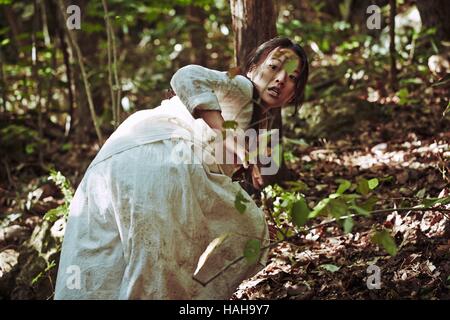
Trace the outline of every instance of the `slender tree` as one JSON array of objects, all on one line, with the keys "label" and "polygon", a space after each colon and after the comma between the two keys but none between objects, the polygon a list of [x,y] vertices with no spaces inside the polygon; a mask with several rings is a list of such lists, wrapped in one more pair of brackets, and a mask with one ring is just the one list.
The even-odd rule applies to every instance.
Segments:
[{"label": "slender tree", "polygon": [[390,80],[391,90],[396,91],[398,86],[397,85],[397,75],[396,60],[395,37],[395,18],[397,10],[396,4],[396,0],[390,0],[390,17],[389,26],[390,44],[389,48],[390,54]]},{"label": "slender tree", "polygon": [[[85,68],[84,59],[76,38],[71,29],[66,28],[69,41],[70,45],[74,50],[76,54],[81,73],[82,78],[84,85],[90,111],[92,120],[94,125],[98,140],[100,145],[104,143],[99,123],[96,115],[90,86],[89,82]],[[57,3],[60,11],[65,21],[67,21],[68,17],[65,8],[66,8],[62,0],[58,0]]]},{"label": "slender tree", "polygon": [[[232,17],[232,26],[234,34],[235,52],[236,65],[243,70],[245,62],[249,54],[257,47],[264,42],[276,36],[277,36],[276,25],[277,15],[277,8],[274,1],[270,0],[230,0],[230,4]],[[288,178],[289,173],[283,160],[277,175],[263,177],[264,184],[277,182]],[[271,114],[272,118],[270,121],[269,128],[274,129],[278,129],[280,133],[280,142],[282,138],[282,124],[281,109],[276,109]],[[247,174],[247,182],[250,183],[251,179]]]},{"label": "slender tree", "polygon": [[0,109],[2,112],[6,112],[7,110],[6,106],[7,102],[7,91],[6,84],[7,82],[4,70],[3,58],[3,54],[0,47],[0,83],[2,98],[2,109]]},{"label": "slender tree", "polygon": [[230,4],[232,17],[232,23],[235,39],[235,51],[236,65],[242,68],[248,55],[255,47],[277,35],[276,26],[276,19],[277,15],[276,10],[276,6],[272,0],[231,0]]},{"label": "slender tree", "polygon": [[192,44],[192,48],[190,58],[190,62],[196,64],[203,65],[207,65],[207,51],[205,50],[207,35],[204,25],[206,18],[206,13],[203,8],[191,4],[187,8],[187,15],[186,17],[189,22],[190,29],[189,35],[190,43]]},{"label": "slender tree", "polygon": [[418,9],[424,26],[428,28],[436,28],[436,35],[439,40],[450,41],[450,25],[449,21],[450,13],[450,6],[448,0],[433,0],[423,1],[420,0],[415,2]]},{"label": "slender tree", "polygon": [[[42,91],[41,80],[38,71],[40,67],[39,65],[38,52],[38,43],[36,34],[37,34],[39,26],[39,5],[38,0],[33,0],[33,9],[34,11],[32,23],[32,56],[32,71],[33,79],[36,84],[35,92],[37,109],[38,115],[38,126],[39,142],[43,142],[43,121],[42,117],[43,109],[41,98]],[[39,166],[44,167],[43,160],[43,148],[40,146],[38,149]]]}]

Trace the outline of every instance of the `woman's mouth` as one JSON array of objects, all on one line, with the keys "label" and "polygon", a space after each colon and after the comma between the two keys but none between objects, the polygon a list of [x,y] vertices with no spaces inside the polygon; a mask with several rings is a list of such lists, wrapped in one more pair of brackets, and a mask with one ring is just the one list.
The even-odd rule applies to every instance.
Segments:
[{"label": "woman's mouth", "polygon": [[278,98],[280,94],[280,89],[277,87],[269,87],[268,90],[269,95],[275,98]]}]

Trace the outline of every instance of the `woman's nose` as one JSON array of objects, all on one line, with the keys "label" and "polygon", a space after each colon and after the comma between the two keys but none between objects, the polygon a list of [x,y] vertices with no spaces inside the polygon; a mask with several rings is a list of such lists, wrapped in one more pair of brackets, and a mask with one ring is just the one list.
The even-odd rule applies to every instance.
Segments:
[{"label": "woman's nose", "polygon": [[282,84],[280,85],[284,85],[286,79],[287,73],[285,70],[283,70],[278,73],[276,78],[276,82]]}]

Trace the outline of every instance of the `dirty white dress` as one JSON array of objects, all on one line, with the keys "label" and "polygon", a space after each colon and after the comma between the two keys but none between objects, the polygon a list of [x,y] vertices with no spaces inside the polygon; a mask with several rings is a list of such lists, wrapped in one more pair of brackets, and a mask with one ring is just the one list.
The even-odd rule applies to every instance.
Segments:
[{"label": "dirty white dress", "polygon": [[[241,76],[230,77],[225,73],[190,64],[177,71],[170,82],[177,95],[154,109],[136,112],[125,121],[106,142],[88,169],[74,196],[65,233],[56,284],[55,299],[228,299],[241,281],[259,271],[265,262],[266,254],[261,254],[259,263],[249,265],[244,258],[205,286],[193,279],[199,259],[211,242],[218,237],[228,234],[224,241],[213,251],[195,277],[205,283],[232,261],[241,256],[249,239],[260,239],[262,247],[268,243],[268,231],[263,212],[240,186],[224,173],[223,167],[204,162],[205,152],[198,154],[198,144],[204,152],[215,134],[202,119],[194,119],[191,114],[196,107],[221,111],[225,120],[235,120],[241,129],[246,129],[250,122],[253,110],[251,81]],[[248,201],[245,212],[241,214],[235,207],[235,198],[240,191]],[[198,161],[174,161],[174,155],[181,155]],[[199,142],[192,138],[192,132],[208,138]]]}]

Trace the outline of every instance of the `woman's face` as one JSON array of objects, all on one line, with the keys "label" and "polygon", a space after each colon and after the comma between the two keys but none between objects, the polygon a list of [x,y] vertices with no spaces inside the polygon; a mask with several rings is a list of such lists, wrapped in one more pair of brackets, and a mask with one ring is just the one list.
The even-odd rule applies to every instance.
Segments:
[{"label": "woman's face", "polygon": [[287,104],[294,96],[296,83],[299,76],[300,64],[300,60],[297,54],[292,49],[277,47],[268,54],[264,61],[250,70],[247,75],[254,83],[260,95],[263,105],[269,109],[274,108],[281,107]]}]

